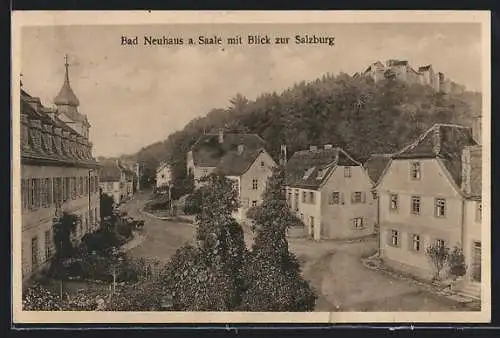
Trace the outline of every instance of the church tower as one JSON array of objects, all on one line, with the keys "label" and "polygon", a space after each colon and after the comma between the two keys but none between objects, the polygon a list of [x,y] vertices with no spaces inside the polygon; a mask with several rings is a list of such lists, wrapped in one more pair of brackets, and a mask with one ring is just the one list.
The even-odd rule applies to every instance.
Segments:
[{"label": "church tower", "polygon": [[54,103],[57,108],[59,118],[70,125],[73,129],[86,138],[88,138],[90,125],[85,115],[79,113],[78,108],[80,102],[70,86],[68,56],[65,54],[65,75],[62,87],[57,95],[54,99]]}]

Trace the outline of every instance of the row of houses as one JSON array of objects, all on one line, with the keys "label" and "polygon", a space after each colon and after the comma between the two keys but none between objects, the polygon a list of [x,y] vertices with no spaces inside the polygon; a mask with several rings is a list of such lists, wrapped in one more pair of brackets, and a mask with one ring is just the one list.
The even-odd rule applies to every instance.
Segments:
[{"label": "row of houses", "polygon": [[137,192],[138,188],[139,176],[136,171],[133,170],[118,160],[105,160],[100,162],[101,167],[100,172],[100,184],[101,192],[113,198],[115,205],[118,205],[130,199]]},{"label": "row of houses", "polygon": [[90,125],[85,114],[78,112],[79,102],[70,85],[68,65],[65,61],[65,74],[62,88],[54,99],[55,108],[43,106],[39,98],[30,95],[21,84],[20,103],[21,131],[20,135],[21,179],[20,183],[22,236],[22,276],[23,284],[40,271],[47,267],[55,252],[53,232],[54,222],[65,212],[78,216],[78,223],[71,239],[77,243],[85,234],[97,229],[100,218],[99,187],[99,164],[92,155],[92,144],[89,140]]},{"label": "row of houses", "polygon": [[[481,120],[479,115],[472,129],[457,125],[437,124],[399,151],[391,154],[375,154],[362,164],[342,149],[328,144],[322,147],[312,146],[307,150],[296,151],[287,162],[286,146],[281,147],[281,164],[286,164],[286,197],[291,210],[303,221],[306,235],[314,240],[352,238],[375,234],[379,236],[379,254],[388,265],[425,278],[433,275],[424,249],[430,244],[438,243],[451,247],[458,246],[464,251],[468,268],[467,281],[479,282],[480,276],[482,202],[481,197],[482,167]],[[241,206],[235,216],[245,222],[248,209],[261,203],[265,184],[276,163],[265,150],[265,142],[256,134],[225,134],[221,131],[217,134],[205,134],[197,141],[187,155],[187,171],[194,177],[196,186],[202,177],[212,173],[222,174],[235,182]],[[475,292],[479,292],[478,285],[472,283]]]},{"label": "row of houses", "polygon": [[386,78],[396,78],[404,82],[411,84],[420,84],[430,86],[436,91],[447,93],[459,93],[464,91],[465,87],[454,82],[446,78],[444,73],[442,72],[435,71],[431,65],[426,65],[415,68],[411,66],[407,60],[400,60],[390,59],[385,62],[385,64],[379,61],[373,63],[360,73],[354,74],[354,77],[361,76],[368,76],[377,82]]}]

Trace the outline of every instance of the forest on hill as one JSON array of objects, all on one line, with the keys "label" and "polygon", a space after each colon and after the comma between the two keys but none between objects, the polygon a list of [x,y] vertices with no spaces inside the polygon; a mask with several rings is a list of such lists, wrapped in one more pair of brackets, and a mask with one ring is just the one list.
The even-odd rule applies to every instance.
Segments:
[{"label": "forest on hill", "polygon": [[416,84],[409,85],[396,79],[387,79],[376,83],[369,77],[353,77],[342,73],[338,75],[327,74],[315,81],[298,83],[281,93],[265,93],[253,100],[248,100],[243,94],[237,94],[230,102],[229,107],[213,109],[206,116],[194,119],[181,130],[172,134],[164,141],[155,143],[142,149],[135,154],[126,158],[143,163],[146,178],[152,174],[161,160],[171,163],[173,167],[175,180],[184,180],[186,173],[186,154],[194,142],[205,132],[215,132],[221,127],[227,132],[258,133],[268,144],[268,151],[275,159],[280,154],[280,144],[286,144],[289,158],[296,151],[306,149],[311,145],[331,144],[342,147],[356,159],[363,161],[371,154],[392,152],[400,148],[435,123],[452,123],[471,126],[472,117],[481,112],[481,94],[476,92],[464,92],[457,94],[436,93],[432,88]]}]

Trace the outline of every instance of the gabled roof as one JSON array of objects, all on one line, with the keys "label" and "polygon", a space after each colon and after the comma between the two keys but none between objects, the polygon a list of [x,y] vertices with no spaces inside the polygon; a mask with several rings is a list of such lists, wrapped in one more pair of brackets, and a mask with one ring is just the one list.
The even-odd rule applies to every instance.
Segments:
[{"label": "gabled roof", "polygon": [[368,175],[373,183],[377,184],[387,168],[389,166],[392,154],[373,154],[364,164],[363,166],[367,172]]},{"label": "gabled roof", "polygon": [[101,162],[100,176],[99,180],[102,182],[107,182],[120,181],[121,177],[121,172],[119,166],[113,161],[104,161],[106,162]]},{"label": "gabled roof", "polygon": [[229,152],[237,150],[238,145],[243,145],[245,149],[256,149],[265,148],[266,142],[256,134],[247,134],[223,133],[223,142],[219,143],[218,134],[206,134],[200,137],[195,144],[191,147],[194,164],[197,166],[208,167],[216,167],[224,156]]},{"label": "gabled roof", "polygon": [[262,147],[259,149],[245,149],[240,153],[237,151],[230,151],[225,154],[222,158],[214,171],[216,174],[220,174],[226,176],[240,176],[246,172],[255,161],[260,154],[265,151]]},{"label": "gabled roof", "polygon": [[361,164],[356,161],[343,150],[338,148],[296,151],[286,164],[287,185],[294,187],[302,187],[316,189],[320,187],[327,179],[331,173],[338,165],[345,166],[357,166]]},{"label": "gabled roof", "polygon": [[457,186],[461,188],[462,178],[462,152],[465,147],[477,145],[472,136],[472,132],[471,128],[456,125],[446,124],[436,124],[418,137],[418,138],[398,152],[394,154],[393,159],[439,158],[443,163]]}]

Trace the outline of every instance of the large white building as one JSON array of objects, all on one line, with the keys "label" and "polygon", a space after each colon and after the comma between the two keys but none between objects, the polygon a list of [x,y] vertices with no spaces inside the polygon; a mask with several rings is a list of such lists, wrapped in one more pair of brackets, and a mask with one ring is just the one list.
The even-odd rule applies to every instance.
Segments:
[{"label": "large white building", "polygon": [[92,146],[88,138],[90,125],[85,115],[78,111],[79,102],[70,85],[67,61],[65,65],[66,71],[62,88],[54,100],[57,109],[43,107],[39,98],[29,95],[25,90],[21,89],[21,174],[22,250],[22,269],[23,283],[46,266],[55,252],[53,234],[54,218],[65,212],[79,216],[79,222],[71,238],[77,242],[84,234],[96,229],[99,223],[99,212],[98,164],[92,155]]}]

